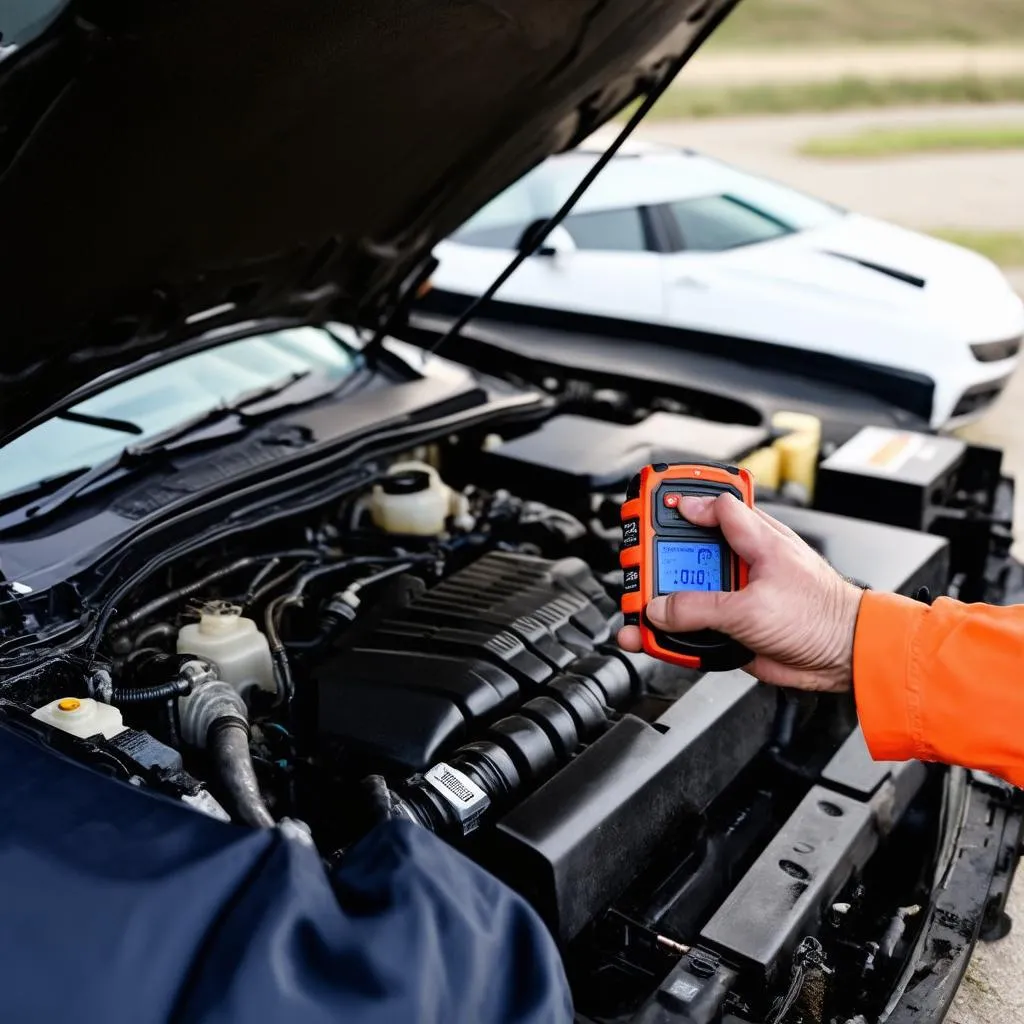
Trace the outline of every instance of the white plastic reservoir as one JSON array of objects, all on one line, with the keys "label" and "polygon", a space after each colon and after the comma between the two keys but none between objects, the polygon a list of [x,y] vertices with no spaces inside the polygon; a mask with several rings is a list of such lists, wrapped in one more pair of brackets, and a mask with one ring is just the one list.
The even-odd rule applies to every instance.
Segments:
[{"label": "white plastic reservoir", "polygon": [[228,683],[241,693],[253,686],[272,692],[276,690],[272,660],[268,642],[253,620],[242,616],[238,607],[224,602],[213,602],[202,607],[198,623],[188,623],[179,630],[176,646],[178,653],[191,654],[211,662],[216,666],[219,678]]},{"label": "white plastic reservoir", "polygon": [[106,739],[112,738],[125,730],[121,712],[118,708],[107,704],[100,703],[91,698],[64,697],[53,701],[33,712],[32,717],[72,735],[83,738],[101,735]]},{"label": "white plastic reservoir", "polygon": [[392,466],[383,481],[374,486],[370,500],[371,517],[376,526],[388,533],[421,536],[436,536],[444,531],[447,516],[455,511],[453,493],[441,479],[436,469],[424,462],[402,462]]}]

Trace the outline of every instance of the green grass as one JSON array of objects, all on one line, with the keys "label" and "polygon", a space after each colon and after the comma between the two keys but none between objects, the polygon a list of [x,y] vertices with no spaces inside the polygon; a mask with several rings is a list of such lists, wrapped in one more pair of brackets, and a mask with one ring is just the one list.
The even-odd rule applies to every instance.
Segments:
[{"label": "green grass", "polygon": [[1008,232],[952,228],[940,228],[929,231],[932,235],[976,251],[1003,267],[1024,267],[1024,232]]},{"label": "green grass", "polygon": [[753,86],[686,86],[684,73],[679,84],[666,92],[648,115],[653,120],[700,118],[879,108],[900,105],[932,105],[956,103],[988,103],[1024,101],[1024,76],[984,77],[969,75],[932,80],[844,78],[833,81],[794,83],[778,83]]},{"label": "green grass", "polygon": [[799,152],[806,156],[832,158],[869,158],[921,153],[960,151],[983,151],[1024,148],[1024,124],[1009,125],[989,124],[976,125],[966,124],[939,124],[891,128],[868,128],[847,134],[811,138],[799,147]]},{"label": "green grass", "polygon": [[1024,20],[1020,0],[742,0],[708,42],[711,49],[812,45],[855,45],[861,43],[895,43],[904,44],[926,42],[1003,44],[1024,40]]}]

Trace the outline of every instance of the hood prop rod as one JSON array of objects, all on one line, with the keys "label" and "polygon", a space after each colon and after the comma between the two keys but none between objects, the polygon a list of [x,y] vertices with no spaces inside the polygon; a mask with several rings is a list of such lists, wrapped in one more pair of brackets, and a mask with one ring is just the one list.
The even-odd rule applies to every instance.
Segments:
[{"label": "hood prop rod", "polygon": [[622,129],[596,161],[561,207],[533,233],[532,239],[523,247],[483,293],[471,301],[446,332],[424,352],[424,360],[451,339],[457,337],[482,306],[489,302],[522,263],[537,251],[553,229],[562,223],[599,174],[607,165],[672,82],[693,51],[689,49],[672,63],[658,83],[648,91],[643,101],[630,117]]}]

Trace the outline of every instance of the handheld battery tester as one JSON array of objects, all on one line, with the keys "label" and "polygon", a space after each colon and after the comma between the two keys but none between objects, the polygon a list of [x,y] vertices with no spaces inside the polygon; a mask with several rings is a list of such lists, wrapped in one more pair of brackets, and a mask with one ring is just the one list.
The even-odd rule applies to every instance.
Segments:
[{"label": "handheld battery tester", "polygon": [[678,511],[682,496],[714,497],[726,491],[753,508],[753,478],[747,470],[714,463],[668,465],[663,463],[646,466],[631,480],[621,509],[622,541],[620,560],[624,575],[621,608],[627,625],[639,625],[644,652],[665,661],[695,670],[716,671],[739,668],[753,658],[752,652],[722,633],[709,630],[691,633],[670,634],[652,627],[646,617],[646,606],[653,597],[680,591],[732,591],[747,585],[748,567],[729,546],[719,529],[692,525]]}]

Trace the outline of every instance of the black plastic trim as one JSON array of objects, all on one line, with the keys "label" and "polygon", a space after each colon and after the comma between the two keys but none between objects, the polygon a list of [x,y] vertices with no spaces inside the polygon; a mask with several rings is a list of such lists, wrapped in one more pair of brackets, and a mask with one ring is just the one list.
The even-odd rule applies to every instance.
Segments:
[{"label": "black plastic trim", "polygon": [[975,944],[987,925],[1004,913],[1005,903],[1018,861],[1024,821],[1024,793],[997,780],[987,785],[973,772],[959,824],[948,872],[934,891],[935,895],[913,962],[907,965],[906,975],[911,979],[886,1018],[886,1024],[942,1024],[965,973]]}]

